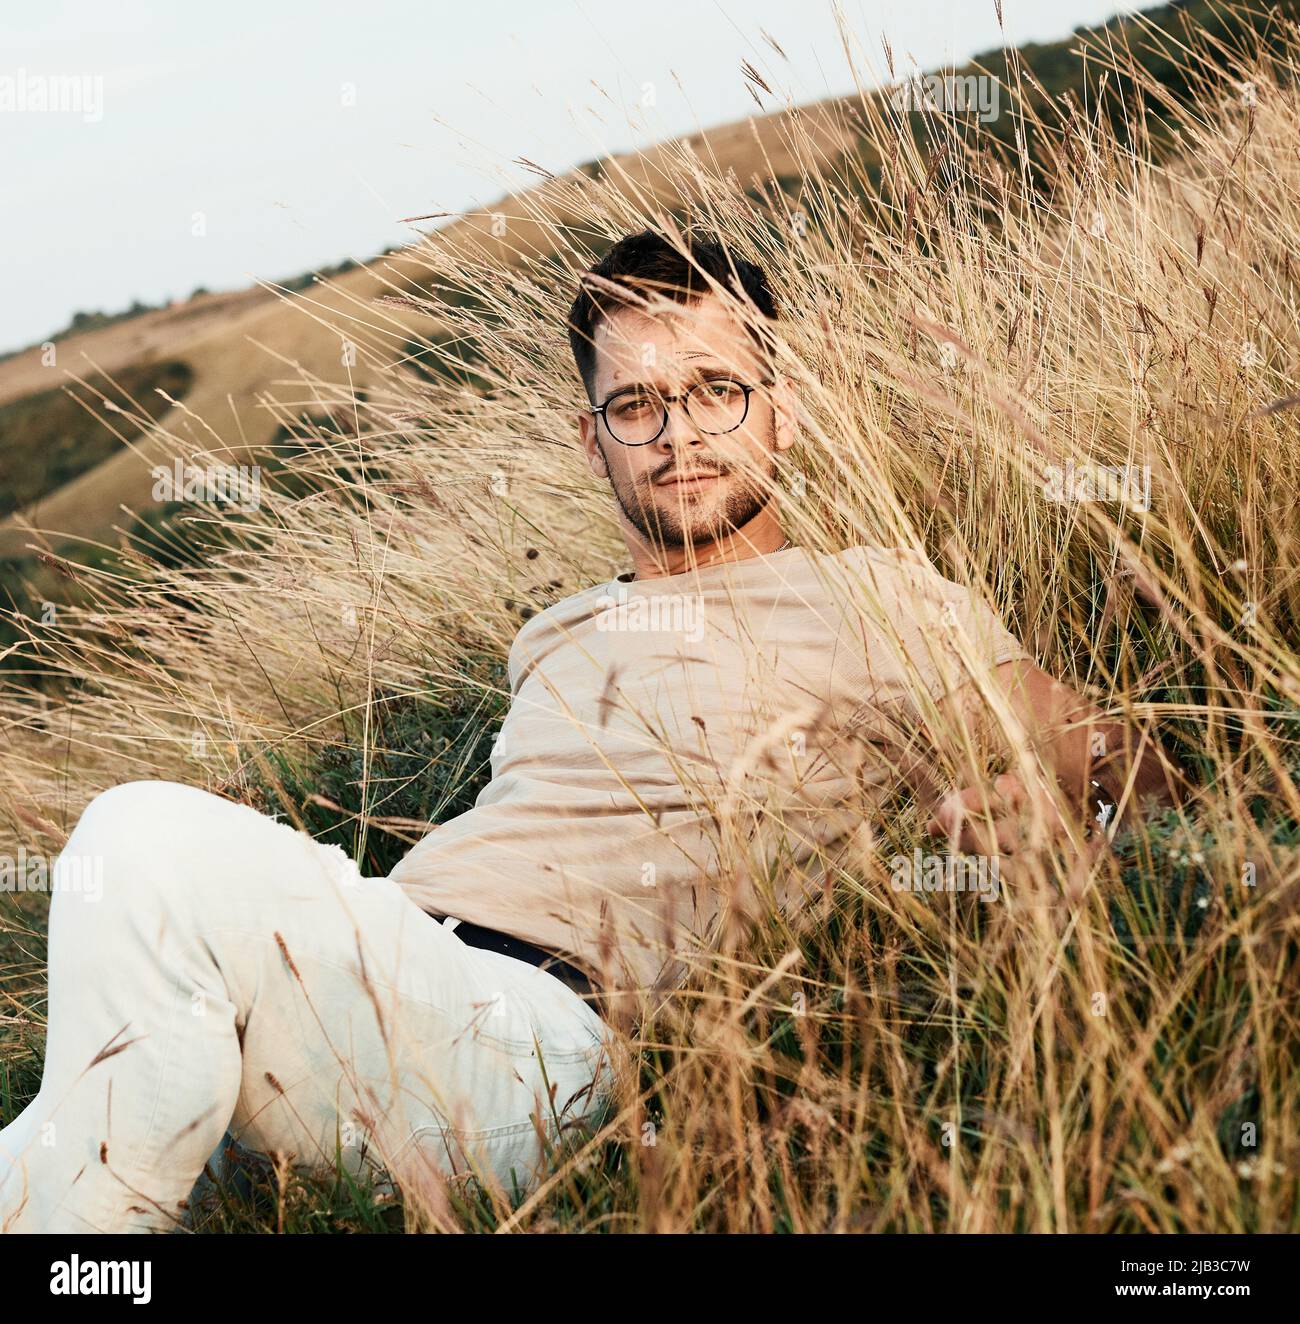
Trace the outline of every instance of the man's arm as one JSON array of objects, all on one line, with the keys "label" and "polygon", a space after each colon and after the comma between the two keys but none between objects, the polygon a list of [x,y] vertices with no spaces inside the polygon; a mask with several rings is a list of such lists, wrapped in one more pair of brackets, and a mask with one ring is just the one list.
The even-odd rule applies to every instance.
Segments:
[{"label": "man's arm", "polygon": [[[1152,736],[1123,721],[1106,717],[1095,704],[1070,686],[1057,681],[1028,660],[1005,662],[994,669],[993,680],[1034,759],[1060,784],[1067,805],[1077,813],[1079,823],[1094,823],[1108,829],[1148,797],[1164,805],[1178,804],[1185,794],[1185,781],[1164,757]],[[992,786],[972,785],[944,796],[926,829],[934,835],[947,835],[959,849],[975,851],[993,846],[1012,854],[1019,847],[1024,814],[1034,801],[1023,778],[1011,774],[998,778]],[[981,701],[969,685],[940,705],[949,720],[988,723]],[[1064,828],[1052,806],[1037,806]],[[984,814],[992,817],[993,842],[990,837]]]}]

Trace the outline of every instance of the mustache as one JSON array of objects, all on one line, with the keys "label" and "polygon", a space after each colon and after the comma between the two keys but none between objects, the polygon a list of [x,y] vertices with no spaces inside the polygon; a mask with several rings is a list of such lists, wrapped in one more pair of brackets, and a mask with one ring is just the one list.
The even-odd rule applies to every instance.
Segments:
[{"label": "mustache", "polygon": [[675,478],[686,479],[711,476],[725,477],[730,471],[730,467],[719,465],[682,470],[675,461],[671,459],[649,474],[646,481],[651,485],[658,485],[666,476],[671,475]]}]

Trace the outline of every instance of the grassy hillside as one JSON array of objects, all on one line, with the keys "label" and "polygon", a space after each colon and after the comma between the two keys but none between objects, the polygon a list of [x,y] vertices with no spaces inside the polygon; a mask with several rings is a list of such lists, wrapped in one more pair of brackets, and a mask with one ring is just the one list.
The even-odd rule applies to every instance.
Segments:
[{"label": "grassy hillside", "polygon": [[[170,407],[159,391],[176,400],[185,397],[194,375],[185,362],[164,360],[125,368],[114,382],[97,373],[80,382],[12,400],[0,407],[0,516],[22,507],[38,522],[40,500],[123,449]],[[123,428],[116,421],[129,409],[132,415]],[[104,417],[105,405],[113,411]]]},{"label": "grassy hillside", "polygon": [[[184,360],[192,371],[190,414],[173,410],[160,419],[137,454],[115,453],[30,509],[0,519],[0,558],[26,556],[34,523],[57,545],[74,548],[118,541],[123,506],[140,513],[150,504],[148,466],[159,459],[213,447],[212,428],[228,463],[252,463],[299,408],[367,383],[367,373],[404,363],[416,372],[469,370],[430,349],[446,336],[428,310],[375,302],[386,293],[423,295],[418,245],[359,264],[346,259],[325,272],[286,281],[274,291],[257,289],[232,295],[202,295],[172,307],[111,320],[109,325],[59,338],[59,365],[72,372],[141,370],[166,358]],[[1154,119],[1168,119],[1187,97],[1191,67],[1180,55],[1188,22],[1224,47],[1204,47],[1204,59],[1223,62],[1248,31],[1279,32],[1278,14],[1295,14],[1294,0],[1274,6],[1275,16],[1199,1],[1155,8],[1139,21],[1122,20],[1012,53],[989,52],[959,74],[987,71],[1004,81],[1000,115],[981,134],[982,149],[1005,150],[1022,131],[1034,170],[1059,148],[1049,125],[1056,100],[1067,95],[1088,108],[1097,104],[1122,139],[1139,103],[1150,109],[1157,138],[1170,136]],[[680,217],[682,201],[670,162],[674,145],[582,166],[531,191],[503,199],[482,216],[459,217],[441,231],[462,252],[469,280],[479,255],[494,260],[508,252],[516,262],[563,261],[574,245],[583,187],[595,184],[616,188],[631,206],[659,205]],[[767,207],[781,189],[798,205],[806,162],[790,150],[789,137],[796,120],[816,159],[833,169],[847,151],[862,165],[862,188],[881,188],[881,165],[896,149],[862,134],[863,109],[881,98],[865,94],[828,100],[790,115],[781,111],[688,137],[680,144],[721,171],[733,170],[750,196]],[[35,417],[50,389],[50,372],[36,347],[0,362],[0,406],[27,399],[27,417]],[[350,370],[342,364],[344,334],[369,341],[373,352]],[[82,453],[99,425],[88,415],[66,433],[68,448]],[[923,143],[934,134],[933,116],[912,114],[905,125]],[[1105,71],[1110,47],[1131,48],[1134,68]],[[507,217],[506,234],[491,234],[493,213]],[[771,90],[752,84],[760,105],[775,103]],[[9,430],[14,446],[31,447],[18,428]],[[9,494],[10,508],[26,504],[24,491]],[[435,302],[453,302],[450,280]],[[594,235],[582,234],[580,242],[598,250]]]}]

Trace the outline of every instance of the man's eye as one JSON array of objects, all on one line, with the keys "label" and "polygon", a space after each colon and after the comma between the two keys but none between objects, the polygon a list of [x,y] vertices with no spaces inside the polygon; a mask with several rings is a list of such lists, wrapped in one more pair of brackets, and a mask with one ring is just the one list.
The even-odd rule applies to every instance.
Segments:
[{"label": "man's eye", "polygon": [[616,403],[615,410],[616,416],[623,418],[632,418],[641,416],[652,407],[654,402],[648,397],[638,396],[636,397],[627,397]]}]

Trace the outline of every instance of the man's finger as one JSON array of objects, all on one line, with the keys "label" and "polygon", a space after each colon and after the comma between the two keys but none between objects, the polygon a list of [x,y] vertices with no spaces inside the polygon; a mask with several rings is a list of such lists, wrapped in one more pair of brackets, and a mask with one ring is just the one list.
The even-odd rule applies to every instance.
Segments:
[{"label": "man's finger", "polygon": [[973,815],[986,815],[994,809],[991,801],[998,798],[989,787],[977,785],[949,792],[943,796],[926,828],[927,834],[953,836],[958,835],[967,819]]},{"label": "man's finger", "polygon": [[993,783],[994,788],[1003,803],[1012,809],[1020,809],[1027,803],[1029,796],[1027,789],[1019,777],[1013,774],[1005,773],[998,776]]}]

